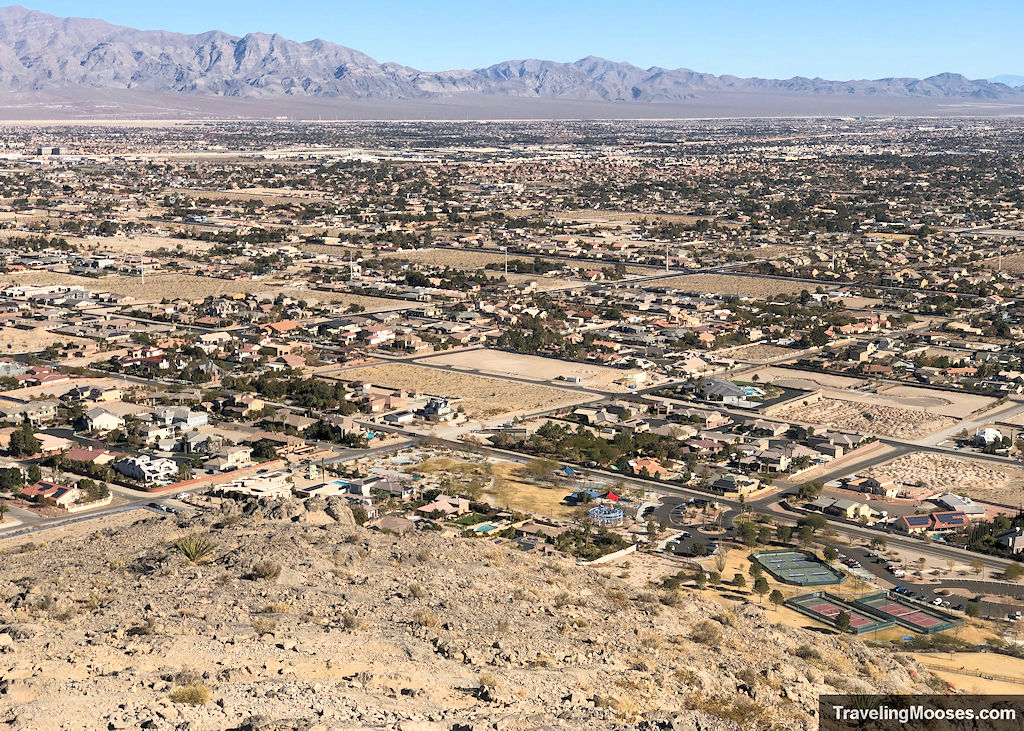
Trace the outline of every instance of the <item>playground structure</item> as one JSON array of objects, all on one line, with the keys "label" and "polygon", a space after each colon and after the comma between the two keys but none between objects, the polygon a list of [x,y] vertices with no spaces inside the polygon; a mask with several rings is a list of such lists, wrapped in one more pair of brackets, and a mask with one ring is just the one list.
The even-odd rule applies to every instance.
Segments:
[{"label": "playground structure", "polygon": [[613,505],[600,505],[589,510],[588,513],[591,519],[596,524],[603,527],[615,527],[622,524],[624,517],[623,510]]},{"label": "playground structure", "polygon": [[796,586],[818,586],[840,584],[847,576],[833,569],[810,553],[787,549],[758,551],[751,558],[761,565],[776,580]]}]

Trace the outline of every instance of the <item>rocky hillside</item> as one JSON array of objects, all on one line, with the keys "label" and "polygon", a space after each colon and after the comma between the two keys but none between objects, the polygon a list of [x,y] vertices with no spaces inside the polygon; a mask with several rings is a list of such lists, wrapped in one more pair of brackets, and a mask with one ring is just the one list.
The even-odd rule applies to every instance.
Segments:
[{"label": "rocky hillside", "polygon": [[630,579],[653,557],[630,556],[629,566],[581,567],[564,558],[531,556],[481,539],[443,538],[435,532],[400,538],[355,527],[350,511],[338,502],[276,506],[224,502],[190,517],[152,516],[124,526],[43,543],[11,542],[0,557],[0,712],[9,729],[298,729],[356,728],[417,730],[528,729],[813,728],[817,694],[834,690],[924,692],[928,675],[905,661],[852,640],[773,625],[772,612],[751,604],[730,611],[685,589],[670,591]]},{"label": "rocky hillside", "polygon": [[57,17],[15,6],[0,8],[0,88],[12,92],[39,92],[81,87],[156,93],[174,92],[223,97],[271,99],[277,97],[395,100],[444,99],[465,95],[609,102],[683,102],[724,95],[892,97],[896,98],[1024,101],[1024,92],[986,80],[970,80],[958,74],[942,74],[924,79],[903,78],[845,81],[798,77],[784,80],[717,76],[684,69],[646,68],[590,57],[569,64],[538,60],[514,60],[479,69],[427,72],[392,63],[380,63],[356,50],[321,40],[299,43],[274,34],[252,33],[239,37],[216,31],[195,35],[137,30],[90,19]]}]

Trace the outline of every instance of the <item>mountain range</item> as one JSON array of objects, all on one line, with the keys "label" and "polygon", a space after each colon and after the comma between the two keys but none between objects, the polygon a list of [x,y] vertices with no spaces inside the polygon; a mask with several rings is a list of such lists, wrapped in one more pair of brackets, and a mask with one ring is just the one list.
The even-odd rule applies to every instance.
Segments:
[{"label": "mountain range", "polygon": [[226,100],[358,102],[414,102],[422,106],[469,103],[508,110],[514,100],[623,105],[666,105],[701,108],[723,101],[725,108],[741,99],[777,100],[805,98],[844,98],[844,108],[859,99],[865,109],[877,107],[879,102],[914,107],[914,100],[923,101],[922,110],[945,102],[980,106],[1024,104],[1024,88],[950,73],[928,77],[838,81],[815,78],[766,79],[707,74],[686,69],[644,68],[591,56],[571,63],[530,59],[507,61],[483,68],[429,72],[393,63],[382,63],[354,49],[321,40],[298,42],[274,34],[252,33],[240,37],[217,31],[191,35],[161,31],[143,31],[85,18],[61,18],[16,6],[0,8],[0,90],[39,102],[63,98],[73,105],[84,100],[161,98],[167,105],[167,94]]}]

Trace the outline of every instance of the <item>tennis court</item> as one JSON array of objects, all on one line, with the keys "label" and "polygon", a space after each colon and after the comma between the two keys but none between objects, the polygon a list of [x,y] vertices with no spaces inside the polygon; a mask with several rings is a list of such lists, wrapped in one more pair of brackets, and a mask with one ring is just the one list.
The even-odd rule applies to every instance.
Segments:
[{"label": "tennis court", "polygon": [[949,629],[961,623],[959,619],[930,607],[915,603],[891,593],[886,592],[856,600],[855,604],[878,616],[891,618],[895,623],[923,634],[931,634]]},{"label": "tennis court", "polygon": [[799,586],[817,586],[838,584],[845,579],[845,575],[831,568],[812,554],[793,550],[782,549],[762,551],[753,554],[752,558],[758,562],[770,575],[782,582]]},{"label": "tennis court", "polygon": [[893,620],[884,620],[858,609],[845,601],[826,592],[817,592],[792,598],[786,601],[785,605],[812,618],[834,627],[836,626],[836,619],[841,612],[846,612],[850,618],[850,630],[856,634],[872,631],[892,626]]}]

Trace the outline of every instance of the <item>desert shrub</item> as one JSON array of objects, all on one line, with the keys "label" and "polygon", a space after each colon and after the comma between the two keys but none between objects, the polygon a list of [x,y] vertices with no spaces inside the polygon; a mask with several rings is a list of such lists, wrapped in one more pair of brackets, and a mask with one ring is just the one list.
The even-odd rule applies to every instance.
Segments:
[{"label": "desert shrub", "polygon": [[250,573],[251,577],[256,579],[273,580],[277,579],[280,575],[281,571],[281,565],[271,560],[263,560],[254,565]]},{"label": "desert shrub", "polygon": [[434,613],[424,609],[416,611],[413,615],[413,623],[419,626],[434,628],[440,626],[440,620]]},{"label": "desert shrub", "polygon": [[697,624],[691,631],[690,638],[697,642],[708,645],[717,645],[721,642],[722,636],[722,631],[719,625],[709,620],[704,620]]},{"label": "desert shrub", "polygon": [[263,616],[260,616],[253,618],[252,623],[253,628],[259,635],[263,635],[273,633],[276,628],[276,621],[268,617]]},{"label": "desert shrub", "polygon": [[340,617],[342,626],[345,630],[354,631],[361,629],[366,625],[364,621],[355,611],[349,610],[342,613]]},{"label": "desert shrub", "polygon": [[215,545],[208,537],[194,533],[179,539],[173,544],[173,548],[182,554],[186,560],[195,564],[204,563],[209,560],[214,551]]},{"label": "desert shrub", "polygon": [[792,654],[802,659],[809,660],[822,660],[822,655],[818,649],[807,645],[801,645],[794,650]]},{"label": "desert shrub", "polygon": [[174,689],[169,695],[169,699],[174,703],[191,705],[196,706],[204,705],[210,701],[212,697],[212,691],[208,686],[201,684],[193,684]]},{"label": "desert shrub", "polygon": [[494,688],[500,685],[499,679],[492,673],[488,672],[483,672],[478,678],[478,682],[483,687],[487,687]]}]

